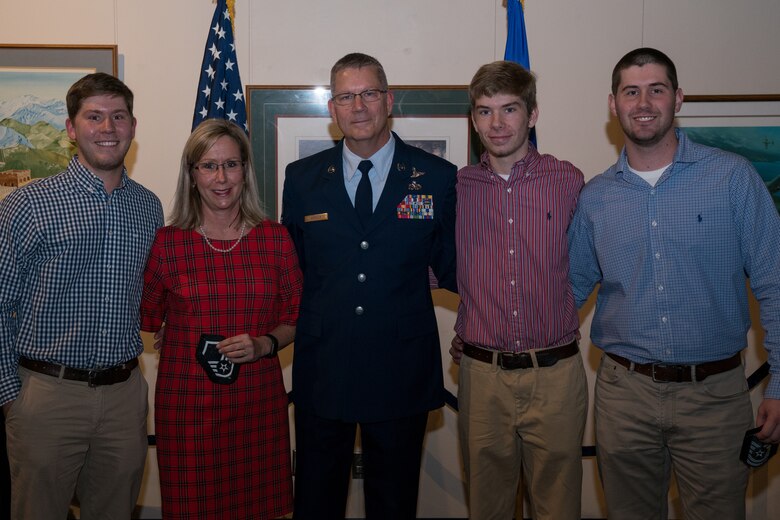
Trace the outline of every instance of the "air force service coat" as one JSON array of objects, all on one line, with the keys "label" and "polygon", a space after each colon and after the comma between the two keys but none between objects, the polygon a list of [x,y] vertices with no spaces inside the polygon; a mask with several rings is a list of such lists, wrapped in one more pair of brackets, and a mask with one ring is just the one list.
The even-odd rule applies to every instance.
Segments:
[{"label": "air force service coat", "polygon": [[440,287],[456,291],[454,227],[456,167],[449,162],[404,143],[395,133],[396,144],[392,165],[380,198],[368,225],[362,226],[344,185],[342,142],[330,149],[287,165],[284,187],[282,221],[293,237],[304,276],[303,292],[296,334],[293,367],[293,398],[296,406],[320,417],[351,422],[371,422],[395,419],[442,407],[444,395],[439,337],[430,288],[428,266],[432,268]]}]

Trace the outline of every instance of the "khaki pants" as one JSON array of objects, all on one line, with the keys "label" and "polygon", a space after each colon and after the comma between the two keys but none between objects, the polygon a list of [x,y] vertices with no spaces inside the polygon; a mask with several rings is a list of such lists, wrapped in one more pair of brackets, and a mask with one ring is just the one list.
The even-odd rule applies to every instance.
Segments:
[{"label": "khaki pants", "polygon": [[90,388],[86,382],[71,381],[37,373],[20,367],[19,372],[22,382],[22,392],[14,402],[6,419],[7,439],[12,481],[12,519],[17,520],[65,520],[75,490],[80,500],[81,520],[129,520],[139,493],[147,449],[146,415],[148,386],[139,369],[134,369],[126,382]]},{"label": "khaki pants", "polygon": [[581,448],[588,402],[587,385],[581,355],[577,354],[550,367],[509,370],[464,356],[461,361],[459,374],[459,429],[467,480],[470,520],[507,520],[513,517],[521,470],[530,496],[532,517],[536,520],[572,520],[581,518],[581,493],[582,471]]},{"label": "khaki pants", "polygon": [[745,519],[745,495],[749,470],[738,458],[745,431],[753,425],[752,407],[742,367],[708,377],[704,381],[692,383],[656,383],[649,377],[630,371],[605,355],[598,371],[595,393],[595,414],[598,462],[610,520],[666,520],[670,471],[674,468],[685,520]]}]

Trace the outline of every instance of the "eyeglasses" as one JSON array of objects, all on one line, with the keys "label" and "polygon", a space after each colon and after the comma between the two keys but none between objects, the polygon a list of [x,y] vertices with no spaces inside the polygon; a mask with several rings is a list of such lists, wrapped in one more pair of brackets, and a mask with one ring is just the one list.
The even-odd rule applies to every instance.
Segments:
[{"label": "eyeglasses", "polygon": [[345,106],[352,105],[355,101],[356,97],[360,97],[364,103],[373,103],[378,101],[381,99],[381,95],[387,93],[387,89],[368,89],[358,93],[351,93],[351,92],[339,94],[332,97],[334,103],[340,106]]},{"label": "eyeglasses", "polygon": [[223,163],[207,162],[203,162],[193,165],[193,167],[202,173],[207,174],[216,174],[220,167],[222,168],[225,174],[237,173],[242,171],[245,163],[243,161],[229,160]]}]

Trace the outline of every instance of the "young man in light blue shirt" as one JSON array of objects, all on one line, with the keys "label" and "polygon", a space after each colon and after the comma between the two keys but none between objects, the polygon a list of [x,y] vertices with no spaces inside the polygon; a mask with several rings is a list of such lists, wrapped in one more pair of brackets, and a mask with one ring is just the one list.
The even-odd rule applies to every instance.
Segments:
[{"label": "young man in light blue shirt", "polygon": [[591,331],[592,342],[604,351],[595,389],[595,415],[598,459],[610,519],[666,518],[667,492],[672,467],[676,477],[685,519],[744,518],[748,467],[739,460],[742,438],[755,421],[740,355],[750,324],[746,278],[759,302],[772,374],[754,424],[763,427],[757,437],[766,442],[780,442],[780,272],[780,217],[760,176],[746,159],[722,150],[696,144],[674,127],[674,118],[684,101],[673,62],[658,49],[640,48],[625,55],[614,68],[609,105],[624,131],[625,147],[617,163],[584,186],[569,234],[571,265],[570,276],[578,305],[582,305],[597,284],[601,284]]}]

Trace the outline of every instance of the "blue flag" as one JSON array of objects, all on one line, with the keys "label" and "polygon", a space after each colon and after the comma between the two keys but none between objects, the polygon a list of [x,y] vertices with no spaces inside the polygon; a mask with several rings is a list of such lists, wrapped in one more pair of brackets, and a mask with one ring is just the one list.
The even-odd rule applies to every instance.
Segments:
[{"label": "blue flag", "polygon": [[[527,41],[523,6],[520,0],[507,0],[508,18],[508,31],[505,49],[504,60],[516,62],[530,71],[530,58]],[[532,128],[529,135],[529,141],[535,146],[537,146],[537,141],[535,128]]]},{"label": "blue flag", "polygon": [[507,0],[508,18],[508,31],[504,59],[518,63],[530,71],[530,58],[528,48],[525,26],[523,7],[520,0]]},{"label": "blue flag", "polygon": [[225,0],[218,0],[206,43],[199,81],[193,120],[192,130],[206,118],[226,119],[237,124],[248,133],[247,116],[244,94],[238,68],[235,47],[231,17]]}]

